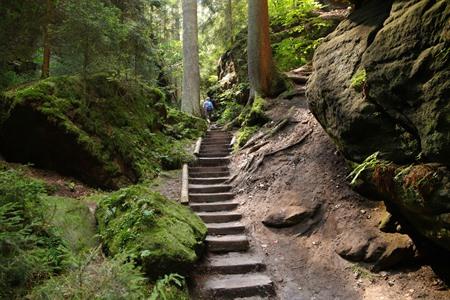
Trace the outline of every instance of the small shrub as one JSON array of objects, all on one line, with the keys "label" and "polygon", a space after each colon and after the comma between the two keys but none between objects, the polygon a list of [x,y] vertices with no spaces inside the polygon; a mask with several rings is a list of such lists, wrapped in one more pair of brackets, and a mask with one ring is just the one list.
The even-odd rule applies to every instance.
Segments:
[{"label": "small shrub", "polygon": [[150,300],[190,300],[184,277],[180,275],[176,274],[170,274],[163,277],[163,278],[157,281],[154,287],[151,295]]},{"label": "small shrub", "polygon": [[47,219],[48,206],[44,202],[45,187],[44,183],[26,178],[20,171],[0,169],[0,298],[4,299],[19,298],[25,293],[27,289],[56,273],[60,272],[66,268],[70,262],[71,254],[64,240],[57,234],[57,230]]},{"label": "small shrub", "polygon": [[97,248],[90,253],[82,257],[75,262],[73,267],[70,271],[58,276],[53,277],[41,285],[33,289],[28,298],[32,300],[63,299],[124,299],[149,299],[150,293],[146,279],[140,270],[134,266],[134,264],[126,259],[125,255],[119,255],[112,259],[107,259],[103,257],[99,248]]}]

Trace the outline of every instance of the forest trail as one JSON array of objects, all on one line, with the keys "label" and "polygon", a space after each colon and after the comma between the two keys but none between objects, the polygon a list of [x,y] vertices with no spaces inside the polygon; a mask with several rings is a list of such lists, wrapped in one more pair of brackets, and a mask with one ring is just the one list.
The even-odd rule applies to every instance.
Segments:
[{"label": "forest trail", "polygon": [[231,192],[232,186],[228,184],[230,179],[228,166],[231,147],[231,134],[219,129],[210,129],[202,141],[197,163],[189,167],[189,205],[203,220],[208,228],[208,235],[206,239],[207,247],[207,255],[194,271],[195,291],[194,299],[235,299],[239,297],[268,296],[274,294],[274,285],[270,277],[263,273],[265,268],[262,258],[250,244],[245,226],[241,223],[242,215],[235,210],[240,204],[234,200],[234,193]]}]

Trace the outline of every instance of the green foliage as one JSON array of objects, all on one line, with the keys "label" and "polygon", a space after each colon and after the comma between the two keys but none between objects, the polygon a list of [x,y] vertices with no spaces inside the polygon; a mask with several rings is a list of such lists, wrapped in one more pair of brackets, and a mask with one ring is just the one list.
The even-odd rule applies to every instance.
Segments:
[{"label": "green foliage", "polygon": [[317,16],[318,15],[314,12],[323,7],[320,3],[314,0],[295,1],[293,0],[283,0],[279,1],[271,1],[269,6],[271,17],[271,26],[274,32],[273,37],[273,41],[274,57],[278,67],[283,71],[287,71],[305,64],[309,62],[312,58],[314,51],[320,43],[320,39],[328,33],[332,23]]},{"label": "green foliage", "polygon": [[366,170],[371,170],[375,168],[379,162],[379,161],[378,157],[380,153],[379,152],[375,152],[364,160],[361,164],[357,165],[353,170],[347,177],[348,178],[352,178],[351,185],[357,184],[356,183],[361,174]]},{"label": "green foliage", "polygon": [[237,134],[236,144],[235,145],[236,149],[245,145],[246,142],[259,130],[260,126],[252,126],[248,127],[248,126],[240,129]]},{"label": "green foliage", "polygon": [[125,255],[119,255],[115,258],[109,259],[104,258],[99,248],[94,248],[91,252],[84,255],[75,261],[74,265],[71,270],[59,276],[52,277],[43,284],[33,289],[27,298],[35,300],[60,299],[77,299],[81,300],[86,299],[124,299],[148,299],[150,295],[146,279],[139,269],[135,267],[133,263],[127,260]]},{"label": "green foliage", "polygon": [[244,107],[234,101],[228,101],[226,102],[222,102],[221,105],[225,107],[222,112],[218,121],[219,124],[224,125],[232,121],[239,116],[242,111]]},{"label": "green foliage", "polygon": [[366,70],[363,68],[361,68],[357,70],[357,71],[353,76],[351,79],[351,86],[356,90],[360,92],[363,88],[366,82],[367,77]]},{"label": "green foliage", "polygon": [[65,269],[69,263],[71,255],[66,244],[58,234],[56,228],[48,221],[46,213],[49,209],[44,199],[45,187],[42,182],[25,178],[19,171],[0,169],[0,298],[11,298],[20,297],[27,288]]},{"label": "green foliage", "polygon": [[180,275],[176,274],[170,274],[165,276],[157,281],[154,287],[151,295],[150,300],[188,300],[190,299],[184,277]]},{"label": "green foliage", "polygon": [[269,120],[264,111],[264,109],[266,102],[261,96],[257,95],[254,100],[250,109],[245,110],[241,113],[240,117],[241,123],[243,127],[252,126],[261,126],[263,125]]},{"label": "green foliage", "polygon": [[198,258],[198,254],[202,247],[207,230],[200,218],[187,208],[177,203],[167,199],[158,193],[152,192],[143,184],[126,188],[110,194],[94,196],[94,200],[100,204],[96,214],[99,225],[99,229],[105,248],[109,254],[114,256],[124,252],[128,253],[130,258],[143,267],[144,273],[153,278],[173,272],[185,272]]}]

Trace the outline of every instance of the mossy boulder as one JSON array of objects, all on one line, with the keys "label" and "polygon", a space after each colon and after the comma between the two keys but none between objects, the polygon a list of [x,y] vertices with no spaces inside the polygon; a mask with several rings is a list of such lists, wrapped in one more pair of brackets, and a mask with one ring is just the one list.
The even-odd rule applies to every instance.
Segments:
[{"label": "mossy boulder", "polygon": [[142,185],[137,185],[102,196],[98,196],[99,206],[96,215],[99,225],[99,229],[104,245],[106,253],[112,256],[125,252],[140,265],[145,273],[152,278],[171,273],[186,273],[198,259],[203,247],[203,242],[206,236],[207,229],[203,222],[190,209],[175,202],[167,199],[158,193],[151,191]]},{"label": "mossy boulder", "polygon": [[[173,113],[174,109],[169,109],[165,103],[163,94],[157,89],[151,88],[140,81],[110,78],[105,74],[98,74],[83,80],[76,76],[54,77],[6,92],[0,96],[0,151],[6,160],[24,163],[32,163],[39,167],[56,170],[62,173],[79,178],[91,185],[106,188],[116,188],[133,183],[139,180],[155,176],[164,160],[178,161],[178,165],[189,158],[183,148],[182,138],[191,138],[200,133],[206,128],[205,122],[199,119],[189,117],[181,113]],[[169,124],[178,124],[175,129]]]},{"label": "mossy boulder", "polygon": [[385,159],[402,164],[414,162],[418,155],[427,161],[450,165],[450,72],[450,36],[449,32],[450,4],[447,0],[431,1],[426,0],[392,1],[378,1],[370,0],[362,3],[317,49],[313,63],[314,73],[308,84],[307,93],[311,110],[328,133],[336,142],[347,158],[353,161],[359,161],[379,150]]},{"label": "mossy boulder", "polygon": [[449,186],[450,146],[450,36],[450,2],[445,0],[397,0],[383,1],[368,0],[360,1],[353,13],[328,36],[316,51],[313,63],[314,72],[307,86],[307,93],[310,109],[349,161],[358,163],[378,151],[379,158],[386,161],[377,164],[377,168],[364,178],[365,184],[364,190],[379,194],[393,214],[411,233],[416,232],[430,244],[436,244],[450,252],[449,216],[450,210]]}]

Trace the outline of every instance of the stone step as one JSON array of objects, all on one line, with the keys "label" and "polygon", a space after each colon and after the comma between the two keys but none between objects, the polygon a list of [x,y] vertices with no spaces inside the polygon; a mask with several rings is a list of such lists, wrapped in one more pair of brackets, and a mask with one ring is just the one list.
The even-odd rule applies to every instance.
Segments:
[{"label": "stone step", "polygon": [[228,144],[230,143],[232,139],[229,137],[206,137],[202,139],[202,143],[206,144],[215,143],[224,143]]},{"label": "stone step", "polygon": [[229,177],[230,174],[228,170],[227,172],[189,172],[189,177],[192,178],[218,178]]},{"label": "stone step", "polygon": [[218,184],[226,182],[231,179],[230,178],[230,177],[214,177],[212,178],[189,178],[189,183],[192,184]]},{"label": "stone step", "polygon": [[226,165],[229,163],[230,159],[229,157],[199,157],[197,161],[197,166],[213,166]]},{"label": "stone step", "polygon": [[220,275],[207,279],[203,286],[207,294],[213,299],[219,298],[234,299],[238,297],[267,296],[274,294],[274,286],[272,281],[268,276],[257,273],[252,274],[221,275]]},{"label": "stone step", "polygon": [[219,255],[209,255],[205,260],[199,267],[201,272],[205,272],[225,274],[242,274],[246,273],[263,271],[265,268],[262,258],[257,256],[253,254],[236,252],[230,252],[230,253]]},{"label": "stone step", "polygon": [[230,153],[233,150],[231,146],[220,146],[214,145],[212,146],[201,146],[199,152],[199,154],[203,154],[213,152],[226,152]]},{"label": "stone step", "polygon": [[189,187],[189,192],[194,193],[219,193],[228,192],[230,191],[232,187],[231,185],[217,184],[213,185],[197,184],[190,184]]},{"label": "stone step", "polygon": [[197,215],[206,223],[224,223],[228,222],[239,221],[242,217],[241,213],[236,212],[222,211],[218,211],[216,212],[198,212]]},{"label": "stone step", "polygon": [[239,234],[237,235],[226,235],[220,236],[208,235],[206,238],[206,243],[209,251],[214,252],[237,252],[244,251],[248,250],[249,246],[249,242],[247,236],[243,234]]},{"label": "stone step", "polygon": [[208,233],[211,235],[220,235],[235,234],[239,234],[244,233],[245,229],[245,227],[242,223],[238,222],[227,222],[223,223],[207,223],[206,225],[208,229]]},{"label": "stone step", "polygon": [[190,206],[193,211],[200,212],[211,212],[228,211],[232,210],[238,207],[239,203],[238,202],[228,201],[221,201],[223,202],[202,203],[190,203]]},{"label": "stone step", "polygon": [[193,166],[188,168],[189,172],[197,173],[200,172],[225,172],[229,171],[229,168],[226,166],[217,166],[195,167]]},{"label": "stone step", "polygon": [[223,133],[209,133],[211,134],[207,134],[202,138],[205,139],[229,139],[231,142],[232,136],[231,134]]},{"label": "stone step", "polygon": [[220,151],[208,152],[200,151],[200,153],[196,156],[199,157],[225,157],[229,155],[231,153],[228,151]]},{"label": "stone step", "polygon": [[230,200],[234,198],[234,193],[228,192],[224,192],[222,193],[189,193],[189,200],[192,202],[214,202]]}]

